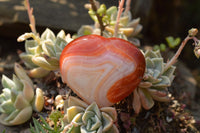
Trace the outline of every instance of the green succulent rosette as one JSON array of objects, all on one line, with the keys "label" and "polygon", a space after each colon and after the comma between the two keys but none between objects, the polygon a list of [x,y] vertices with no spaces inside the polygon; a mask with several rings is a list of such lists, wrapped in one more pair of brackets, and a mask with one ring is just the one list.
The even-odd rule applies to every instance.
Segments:
[{"label": "green succulent rosette", "polygon": [[135,89],[133,93],[133,107],[136,113],[139,113],[142,107],[147,110],[153,107],[154,105],[154,100],[162,102],[166,102],[170,100],[168,89],[167,87],[171,86],[172,80],[173,82],[174,76],[175,66],[170,66],[170,67],[166,69],[165,66],[166,65],[164,62],[159,50],[157,51],[147,50],[144,54],[144,55],[146,62],[146,70],[143,79],[138,87],[138,88]]},{"label": "green succulent rosette", "polygon": [[[19,55],[20,57],[24,62],[27,67],[31,69],[29,73],[30,76],[36,78],[38,78],[46,76],[51,70],[55,70],[59,69],[59,59],[62,51],[67,44],[72,40],[69,34],[67,36],[63,30],[61,30],[55,37],[55,35],[51,30],[47,28],[42,34],[40,38],[40,36],[33,33],[26,33],[20,36],[18,39],[19,42],[24,41],[25,41],[25,52],[24,52]],[[29,40],[27,39],[31,38],[33,39]]]},{"label": "green succulent rosette", "polygon": [[70,133],[119,133],[118,129],[117,128],[114,123],[117,119],[117,113],[115,109],[116,108],[108,107],[103,107],[99,109],[96,103],[95,102],[89,105],[82,101],[77,98],[70,96],[66,102],[64,106],[65,109],[64,122],[66,126],[65,127],[63,133],[67,132]]},{"label": "green succulent rosette", "polygon": [[[134,37],[140,33],[143,27],[140,23],[140,18],[134,19],[132,19],[132,15],[130,11],[126,12],[123,12],[122,16],[120,17],[118,34],[117,38],[122,38],[126,40],[130,37]],[[113,37],[114,34],[117,17],[118,8],[116,6],[112,6],[108,8],[107,8],[105,4],[101,4],[100,6],[97,2],[97,8],[98,6],[97,13],[102,17],[102,21],[105,26],[105,31],[103,32],[103,36],[106,37]],[[79,29],[77,35],[74,37],[79,37],[85,35],[93,34],[97,34],[100,35],[100,27],[98,19],[96,15],[95,11],[92,10],[91,5],[89,6],[85,6],[87,7],[89,11],[88,12],[91,18],[94,20],[95,24],[93,25],[84,25]]]},{"label": "green succulent rosette", "polygon": [[[0,95],[0,114],[1,112],[0,118],[0,122],[1,124],[10,126],[17,125],[24,123],[30,119],[32,115],[33,108],[37,111],[41,111],[43,107],[44,102],[43,95],[39,96],[38,95],[39,93],[34,94],[33,84],[31,80],[23,69],[19,64],[15,64],[15,71],[16,75],[13,75],[13,76],[12,80],[7,77],[4,74],[2,77],[2,86],[4,87],[1,94]],[[42,103],[42,107],[35,104],[36,99],[39,99],[37,98],[41,99],[40,102],[40,106]]]}]

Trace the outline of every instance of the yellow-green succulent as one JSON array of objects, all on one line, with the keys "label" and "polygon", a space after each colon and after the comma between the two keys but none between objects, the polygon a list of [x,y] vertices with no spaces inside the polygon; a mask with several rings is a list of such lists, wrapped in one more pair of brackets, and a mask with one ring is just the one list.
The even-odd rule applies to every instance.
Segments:
[{"label": "yellow-green succulent", "polygon": [[146,62],[146,70],[143,79],[138,87],[134,90],[133,95],[133,107],[136,113],[139,113],[142,107],[147,110],[153,107],[154,103],[154,100],[162,102],[165,102],[170,100],[168,89],[167,87],[171,86],[171,84],[174,78],[174,74],[175,68],[174,66],[171,66],[168,68],[165,67],[166,64],[164,62],[159,50],[157,51],[147,50],[144,54]]},{"label": "yellow-green succulent", "polygon": [[117,133],[119,132],[114,122],[117,120],[117,113],[114,107],[103,107],[99,109],[96,103],[95,102],[89,105],[79,99],[75,97],[70,96],[66,102],[64,106],[65,112],[64,119],[63,119],[66,126],[65,127],[63,133],[67,132],[74,133],[90,133],[88,132],[97,133]]},{"label": "yellow-green succulent", "polygon": [[[67,36],[63,30],[61,30],[55,37],[55,35],[51,30],[47,28],[42,34],[40,38],[40,36],[33,33],[26,33],[20,36],[18,39],[19,42],[24,41],[25,41],[25,52],[24,52],[19,55],[20,57],[24,62],[27,67],[31,69],[28,74],[32,77],[38,78],[46,76],[51,70],[55,70],[59,69],[59,61],[60,55],[65,46],[72,40],[69,34]],[[29,38],[33,38],[32,40],[28,40]]]},{"label": "yellow-green succulent", "polygon": [[[33,108],[37,111],[41,111],[43,107],[44,101],[43,97],[43,93],[42,92],[40,96],[38,92],[34,96],[34,91],[33,84],[31,80],[27,75],[23,68],[18,64],[15,64],[15,71],[16,75],[13,75],[13,76],[12,80],[7,77],[4,74],[2,77],[2,86],[5,88],[1,91],[3,91],[0,95],[0,114],[1,112],[0,119],[0,123],[8,126],[17,125],[24,123],[30,119],[32,115]],[[35,104],[36,99],[41,99],[39,105]],[[40,90],[39,88],[36,90]]]},{"label": "yellow-green succulent", "polygon": [[[143,27],[142,26],[140,23],[140,18],[134,19],[132,19],[132,16],[130,11],[126,12],[123,12],[120,18],[119,23],[119,28],[117,37],[120,38],[122,38],[126,40],[130,37],[134,37],[140,33]],[[103,36],[106,37],[113,37],[114,35],[115,30],[115,26],[117,22],[117,14],[118,10],[116,6],[111,6],[108,10],[104,4],[99,5],[99,7],[97,3],[97,13],[102,17],[102,21],[105,27],[105,29],[103,32]],[[85,35],[94,34],[98,34],[99,36],[101,32],[100,27],[100,25],[95,12],[92,10],[91,6],[87,6],[88,10],[89,10],[88,12],[91,18],[94,20],[95,24],[93,25],[83,25],[78,31],[76,36],[74,37],[79,37]]]}]

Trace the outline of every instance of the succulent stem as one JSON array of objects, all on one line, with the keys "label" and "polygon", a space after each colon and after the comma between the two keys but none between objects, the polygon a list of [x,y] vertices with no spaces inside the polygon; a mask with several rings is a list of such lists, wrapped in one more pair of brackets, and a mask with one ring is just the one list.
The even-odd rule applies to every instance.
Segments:
[{"label": "succulent stem", "polygon": [[100,25],[101,33],[101,37],[103,34],[103,30],[104,32],[105,27],[103,23],[102,18],[97,12],[97,8],[95,4],[94,0],[90,0],[91,5],[92,7],[92,11],[93,9],[95,13],[97,18]]},{"label": "succulent stem", "polygon": [[36,35],[37,35],[37,32],[35,26],[35,18],[33,14],[33,8],[30,7],[29,0],[25,0],[25,7],[26,7],[29,18],[30,24],[29,25],[31,29],[32,32]]},{"label": "succulent stem", "polygon": [[196,48],[196,44],[197,45],[199,41],[196,37],[188,35],[182,42],[179,48],[176,53],[173,57],[174,58],[170,58],[172,59],[166,63],[164,70],[165,71],[171,66],[175,63],[180,54],[188,41],[192,39],[194,41],[195,45]]},{"label": "succulent stem", "polygon": [[130,10],[130,8],[131,0],[127,0],[126,3],[125,12],[124,10],[124,15],[127,15],[129,10]]},{"label": "succulent stem", "polygon": [[115,26],[114,37],[117,37],[118,31],[118,29],[120,17],[123,11],[123,7],[124,3],[125,0],[121,0],[119,3],[117,16],[116,25]]}]

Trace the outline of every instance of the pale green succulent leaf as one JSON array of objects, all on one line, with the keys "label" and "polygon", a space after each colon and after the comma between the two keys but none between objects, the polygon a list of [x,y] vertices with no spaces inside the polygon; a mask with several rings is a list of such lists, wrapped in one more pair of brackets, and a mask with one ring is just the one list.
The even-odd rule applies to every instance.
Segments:
[{"label": "pale green succulent leaf", "polygon": [[159,78],[161,81],[159,83],[155,84],[152,85],[155,87],[167,87],[171,85],[171,83],[170,79],[166,76],[160,76]]},{"label": "pale green succulent leaf", "polygon": [[54,34],[51,30],[47,28],[42,34],[41,37],[42,40],[46,40],[49,39],[53,41],[55,41],[56,38]]},{"label": "pale green succulent leaf", "polygon": [[110,7],[106,10],[106,14],[110,16],[111,14],[112,16],[112,14],[117,12],[117,7],[116,6],[112,6]]},{"label": "pale green succulent leaf", "polygon": [[163,75],[169,77],[170,79],[173,75],[176,68],[175,66],[172,66],[168,68],[163,74]]},{"label": "pale green succulent leaf", "polygon": [[146,62],[146,68],[147,68],[150,69],[148,68],[152,69],[156,66],[155,65],[153,61],[148,57],[145,58]]},{"label": "pale green succulent leaf", "polygon": [[4,101],[0,106],[0,108],[3,108],[1,110],[5,111],[1,113],[4,113],[9,114],[15,110],[15,108],[12,101],[10,100],[6,100],[8,101]]},{"label": "pale green succulent leaf", "polygon": [[20,110],[28,106],[30,106],[30,105],[23,95],[22,93],[19,93],[15,101],[14,106],[15,108]]},{"label": "pale green succulent leaf", "polygon": [[100,108],[100,111],[105,113],[109,115],[112,119],[114,121],[118,120],[117,119],[117,113],[115,108],[111,107],[104,107]]},{"label": "pale green succulent leaf", "polygon": [[12,79],[14,83],[15,84],[14,89],[20,91],[23,89],[23,84],[22,83],[17,76],[13,74],[13,78]]},{"label": "pale green succulent leaf", "polygon": [[14,110],[10,115],[9,113],[8,117],[6,117],[5,121],[7,121],[8,122],[12,120],[19,114],[20,110]]},{"label": "pale green succulent leaf", "polygon": [[21,53],[19,56],[24,62],[27,67],[30,68],[34,68],[38,66],[32,62],[33,55],[24,53]]},{"label": "pale green succulent leaf", "polygon": [[37,43],[35,40],[26,40],[25,43],[25,50],[27,54],[35,54],[35,49],[38,44]]},{"label": "pale green succulent leaf", "polygon": [[55,54],[56,54],[54,50],[54,45],[56,45],[52,42],[54,41],[49,40],[45,40],[42,44],[42,48],[44,53],[49,56],[55,56]]},{"label": "pale green succulent leaf", "polygon": [[129,17],[128,16],[124,16],[120,18],[120,24],[124,25],[122,26],[127,26],[127,25],[129,21]]},{"label": "pale green succulent leaf", "polygon": [[168,92],[165,90],[161,90],[153,89],[149,88],[148,90],[154,100],[162,102],[166,102],[170,100],[170,98],[168,96]]},{"label": "pale green succulent leaf", "polygon": [[11,90],[8,88],[4,88],[2,91],[4,92],[0,95],[0,99],[2,99],[0,102],[1,103],[5,101],[6,100],[10,99],[11,94]]},{"label": "pale green succulent leaf", "polygon": [[103,132],[106,132],[107,131],[112,127],[113,123],[113,119],[106,113],[102,112],[103,124]]},{"label": "pale green succulent leaf", "polygon": [[8,76],[3,75],[2,77],[2,81],[1,82],[3,87],[5,88],[9,88],[10,89],[14,87],[15,85],[15,84],[12,80],[7,77]]},{"label": "pale green succulent leaf", "polygon": [[97,133],[97,131],[89,131],[87,130],[85,125],[82,125],[80,128],[80,132],[83,133]]},{"label": "pale green succulent leaf", "polygon": [[74,118],[73,118],[71,122],[77,126],[83,125],[81,124],[83,123],[82,120],[83,112],[76,114]]},{"label": "pale green succulent leaf", "polygon": [[42,89],[38,88],[36,88],[36,93],[33,100],[32,105],[34,111],[38,112],[42,111],[44,104],[44,98]]},{"label": "pale green succulent leaf", "polygon": [[79,106],[72,106],[68,108],[67,108],[66,112],[67,116],[67,119],[68,123],[72,123],[71,122],[75,116],[79,113],[84,112],[85,109]]},{"label": "pale green succulent leaf", "polygon": [[41,78],[47,76],[50,72],[50,71],[45,69],[41,67],[36,67],[38,68],[34,68],[28,71],[28,75],[33,78]]},{"label": "pale green succulent leaf", "polygon": [[155,69],[153,75],[152,75],[154,79],[157,79],[161,73],[159,70]]},{"label": "pale green succulent leaf", "polygon": [[128,26],[126,27],[131,27],[136,28],[137,26],[140,22],[140,18],[135,18],[137,19],[134,19],[126,25]]},{"label": "pale green succulent leaf", "polygon": [[10,98],[13,103],[14,103],[17,97],[17,96],[19,93],[16,89],[12,89],[11,93],[11,97]]},{"label": "pale green succulent leaf", "polygon": [[144,57],[145,55],[145,59],[146,57],[153,58],[158,58],[158,55],[154,52],[152,50],[148,50],[146,51]]},{"label": "pale green succulent leaf", "polygon": [[93,28],[89,25],[85,25],[81,26],[81,27],[78,31],[78,33],[77,31],[78,36],[87,35],[89,35],[93,33]]},{"label": "pale green succulent leaf", "polygon": [[34,89],[30,83],[25,80],[22,80],[24,88],[23,86],[23,95],[25,99],[29,102],[31,102],[33,100],[34,96],[34,90],[32,89]]},{"label": "pale green succulent leaf", "polygon": [[18,125],[23,123],[27,121],[31,118],[32,114],[32,107],[30,106],[28,106],[24,108],[18,113],[18,115],[11,121],[8,122],[12,125]]},{"label": "pale green succulent leaf", "polygon": [[60,38],[65,39],[66,34],[65,34],[64,30],[61,30],[57,35],[56,37],[58,38],[56,39]]},{"label": "pale green succulent leaf", "polygon": [[83,115],[82,120],[85,125],[86,125],[86,129],[89,131],[93,131],[97,129],[102,125],[101,121],[96,114],[92,111],[86,111]]},{"label": "pale green succulent leaf", "polygon": [[79,99],[75,97],[71,96],[70,95],[67,101],[65,106],[68,108],[72,106],[79,106],[83,108],[84,109],[86,109],[88,106],[89,105]]},{"label": "pale green succulent leaf", "polygon": [[37,65],[47,70],[55,70],[59,69],[59,60],[58,59],[54,57],[42,56],[34,56],[34,58],[32,58],[32,61]]},{"label": "pale green succulent leaf", "polygon": [[140,97],[141,103],[144,109],[148,110],[153,107],[154,103],[154,102],[151,96],[148,91],[144,88],[139,88],[138,91]]},{"label": "pale green succulent leaf", "polygon": [[88,106],[85,111],[85,112],[90,111],[94,112],[100,120],[101,118],[101,114],[99,109],[96,103],[94,102]]},{"label": "pale green succulent leaf", "polygon": [[152,61],[153,61],[155,65],[155,69],[162,73],[164,69],[163,58],[153,58]]},{"label": "pale green succulent leaf", "polygon": [[23,66],[18,65],[20,64],[15,63],[14,69],[17,76],[20,80],[26,80],[26,81],[30,83],[28,84],[31,84],[33,86],[32,80],[31,80],[25,71],[22,67]]}]

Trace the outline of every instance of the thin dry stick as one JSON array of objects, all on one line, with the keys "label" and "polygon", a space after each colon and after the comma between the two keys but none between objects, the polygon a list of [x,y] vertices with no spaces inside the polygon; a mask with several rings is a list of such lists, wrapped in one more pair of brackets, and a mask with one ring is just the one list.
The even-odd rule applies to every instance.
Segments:
[{"label": "thin dry stick", "polygon": [[93,10],[94,10],[96,16],[100,25],[101,33],[101,37],[103,34],[103,30],[104,32],[105,27],[103,23],[102,18],[97,12],[97,8],[95,4],[94,0],[90,0],[91,5]]},{"label": "thin dry stick", "polygon": [[131,1],[132,0],[126,0],[126,5],[124,13],[124,15],[127,15],[130,9]]},{"label": "thin dry stick", "polygon": [[26,7],[29,18],[30,24],[29,25],[31,29],[32,32],[37,35],[37,32],[35,26],[35,18],[33,14],[33,8],[30,7],[29,0],[25,0],[25,7]]},{"label": "thin dry stick", "polygon": [[123,11],[124,1],[126,0],[121,0],[119,3],[117,16],[116,25],[115,26],[114,37],[117,37],[118,33],[118,29],[120,17]]},{"label": "thin dry stick", "polygon": [[195,42],[196,38],[194,37],[187,36],[182,42],[181,45],[174,56],[173,55],[173,59],[172,57],[171,60],[167,62],[166,66],[165,64],[164,72],[171,66],[175,63],[180,54],[188,41],[188,40],[193,39]]}]

